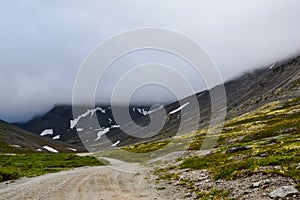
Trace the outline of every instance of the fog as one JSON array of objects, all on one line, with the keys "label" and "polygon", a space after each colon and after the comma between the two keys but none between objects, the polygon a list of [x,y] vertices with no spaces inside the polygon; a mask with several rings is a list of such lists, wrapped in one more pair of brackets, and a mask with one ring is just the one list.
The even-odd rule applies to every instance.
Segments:
[{"label": "fog", "polygon": [[[144,27],[157,27],[175,30],[192,38],[204,47],[219,69],[224,81],[232,79],[247,71],[272,64],[274,62],[297,54],[300,49],[300,27],[298,21],[300,17],[300,0],[245,0],[241,1],[227,0],[194,0],[182,1],[166,0],[162,1],[152,0],[106,0],[83,1],[75,0],[53,0],[49,1],[31,0],[1,0],[0,5],[0,83],[1,100],[0,109],[0,118],[9,121],[23,121],[49,110],[54,104],[71,104],[73,86],[78,69],[93,48],[110,37],[124,31]],[[152,61],[168,64],[183,73],[190,81],[196,92],[206,88],[203,80],[192,72],[187,64],[169,55],[159,52],[150,52],[144,51],[114,64],[113,69],[106,73],[105,86],[99,87],[97,95],[103,104],[109,102],[111,90],[118,77],[137,64],[148,63]],[[173,101],[174,96],[165,89],[153,87],[146,87],[135,95],[132,103],[152,103]],[[138,78],[142,78],[148,74],[141,74]],[[158,74],[158,76],[166,76],[166,74]]]}]

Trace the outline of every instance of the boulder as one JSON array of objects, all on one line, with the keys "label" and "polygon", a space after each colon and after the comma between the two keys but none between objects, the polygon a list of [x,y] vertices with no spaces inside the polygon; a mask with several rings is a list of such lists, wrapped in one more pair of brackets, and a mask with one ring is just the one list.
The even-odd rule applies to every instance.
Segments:
[{"label": "boulder", "polygon": [[251,188],[257,188],[261,186],[262,182],[263,181],[260,181],[252,183]]},{"label": "boulder", "polygon": [[247,146],[236,146],[238,147],[233,147],[229,148],[226,150],[226,154],[229,154],[241,151],[243,151],[251,149],[251,147]]},{"label": "boulder", "polygon": [[299,191],[295,188],[292,186],[285,186],[281,187],[271,192],[269,195],[271,198],[283,198],[288,196],[295,195],[299,194]]}]

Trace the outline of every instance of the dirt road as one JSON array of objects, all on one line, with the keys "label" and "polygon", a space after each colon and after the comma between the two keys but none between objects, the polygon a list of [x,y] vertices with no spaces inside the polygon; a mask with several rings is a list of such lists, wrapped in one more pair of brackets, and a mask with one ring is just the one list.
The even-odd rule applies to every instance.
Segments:
[{"label": "dirt road", "polygon": [[13,183],[6,184],[2,183],[0,185],[0,200],[19,200],[23,199],[30,200],[96,200],[112,200],[116,199],[133,200],[140,199],[151,200],[156,199],[160,200],[166,198],[159,197],[153,185],[150,185],[145,178],[145,173],[138,167],[124,165],[114,160],[109,160],[115,165],[121,165],[127,169],[131,168],[135,170],[130,173],[114,169],[108,166],[100,167],[88,167],[80,168],[68,171],[64,171],[33,178],[26,178],[20,179]]}]

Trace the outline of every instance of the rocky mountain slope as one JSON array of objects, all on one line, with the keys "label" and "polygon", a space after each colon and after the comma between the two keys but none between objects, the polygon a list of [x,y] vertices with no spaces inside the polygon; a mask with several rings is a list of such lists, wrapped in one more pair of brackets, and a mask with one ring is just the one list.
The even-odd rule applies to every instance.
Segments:
[{"label": "rocky mountain slope", "polygon": [[43,152],[47,153],[70,152],[80,152],[86,150],[81,147],[70,145],[40,137],[4,121],[0,120],[0,153],[26,153]]},{"label": "rocky mountain slope", "polygon": [[[81,115],[74,119],[72,111],[72,106],[64,105],[57,105],[48,112],[42,116],[38,116],[26,123],[17,123],[17,125],[31,132],[39,135],[43,137],[65,142],[70,144],[81,145],[80,137],[79,139],[78,134],[80,132],[93,132],[96,140],[97,134],[100,130],[88,122],[97,119],[103,130],[108,128],[113,129],[119,128],[114,119],[112,114],[111,107],[106,105],[98,106],[95,108],[91,108],[83,106],[77,108],[83,111]],[[145,106],[143,107],[129,107],[130,114],[133,119],[137,119],[148,114],[149,107]],[[80,124],[88,124],[84,127],[81,127]],[[124,108],[120,106],[119,110],[124,110]]]},{"label": "rocky mountain slope", "polygon": [[[300,140],[300,57],[294,57],[257,70],[225,83],[227,106],[223,108],[227,110],[227,118],[222,132],[218,135],[218,139],[211,149],[203,150],[202,145],[210,128],[208,126],[211,113],[209,91],[204,91],[197,94],[201,110],[200,121],[195,121],[197,114],[189,104],[192,97],[188,97],[180,101],[164,106],[164,110],[168,113],[167,122],[158,135],[142,138],[134,137],[121,131],[119,126],[130,127],[132,123],[116,124],[108,105],[94,108],[81,107],[83,113],[73,119],[70,106],[57,106],[45,115],[34,119],[21,126],[33,130],[42,137],[48,137],[50,141],[61,140],[78,145],[82,142],[79,137],[86,138],[85,144],[91,151],[107,150],[96,154],[100,156],[105,156],[131,162],[142,162],[148,165],[157,167],[153,172],[155,176],[150,181],[156,185],[156,189],[169,195],[174,194],[174,199],[287,199],[299,199],[300,177]],[[130,111],[136,123],[140,125],[147,125],[149,121],[149,109],[130,107]],[[162,157],[156,157],[156,152],[167,145],[173,146],[172,152],[166,152]],[[190,117],[182,122],[185,134],[174,137],[184,115]],[[176,149],[178,142],[190,144],[184,153],[178,152],[181,148]],[[94,125],[88,122],[92,119],[97,119],[101,125],[101,129],[95,129]],[[189,128],[194,122],[199,123],[199,130],[192,133]],[[21,146],[21,143],[15,143],[14,136],[12,141],[5,143]],[[102,140],[103,134],[107,136],[110,142]],[[217,86],[211,90],[218,90]],[[150,158],[143,155],[148,154]],[[44,147],[40,146],[33,149]],[[24,139],[19,140],[28,141]]]},{"label": "rocky mountain slope", "polygon": [[[194,140],[188,151],[179,158],[173,159],[171,155],[167,155],[162,159],[156,159],[159,163],[158,168],[154,171],[157,188],[163,189],[167,193],[172,193],[175,191],[184,191],[176,197],[179,199],[233,199],[299,199],[300,177],[300,132],[300,97],[290,99],[273,101],[251,111],[227,121],[223,130],[219,137],[218,141],[214,148],[206,151],[199,151],[204,140],[207,129],[203,129],[194,134],[189,134],[180,140],[188,138]],[[144,153],[146,150],[144,146],[135,146],[135,151],[143,150]],[[300,90],[299,82],[297,88]]]},{"label": "rocky mountain slope", "polygon": [[[119,129],[120,124],[116,124],[111,112],[110,106],[99,106],[95,108],[90,108],[82,107],[82,115],[73,118],[71,106],[55,106],[52,110],[40,117],[37,117],[24,124],[18,124],[23,128],[34,133],[50,138],[60,140],[72,144],[80,145],[81,141],[77,134],[89,136],[90,143],[86,144],[95,146],[96,143],[104,148],[108,148],[101,141],[98,137],[104,134],[109,137],[112,143],[121,146],[145,141],[126,134]],[[299,67],[300,63],[300,57],[294,57],[248,73],[234,80],[225,83],[227,106],[227,119],[231,119],[255,109],[269,102],[277,100],[284,100],[299,96],[300,92],[297,87],[300,75]],[[182,115],[187,115],[192,116],[183,124],[188,134],[189,128],[194,122],[195,114],[188,104],[190,103],[191,97],[181,100],[181,106],[185,104],[184,108],[180,108],[179,102],[175,102],[169,105],[164,106],[168,114],[168,121],[158,136],[146,138],[149,142],[158,139],[170,137],[177,131]],[[199,125],[202,129],[209,124],[211,103],[210,94],[211,91],[204,91],[197,94],[201,113]],[[141,125],[147,125],[149,122],[148,112],[150,107],[130,107],[129,110],[131,115],[135,122]],[[90,125],[82,128],[79,124],[89,124],[89,120],[95,118],[99,121],[101,128],[96,129]],[[123,124],[120,126],[130,126],[130,124]],[[218,90],[217,86],[211,90]],[[124,111],[124,108],[119,109]]]},{"label": "rocky mountain slope", "polygon": [[[124,145],[121,150],[115,149],[98,154],[132,162],[142,162],[147,165],[157,167],[153,172],[154,176],[150,181],[156,184],[158,190],[173,199],[263,199],[267,200],[276,199],[286,200],[291,199],[295,200],[299,199],[300,179],[300,145],[299,141],[300,119],[300,56],[267,67],[245,75],[235,80],[225,84],[227,95],[227,119],[224,127],[212,149],[205,150],[201,149],[209,130],[207,118],[210,114],[210,110],[205,107],[209,105],[209,99],[205,91],[198,95],[202,109],[200,127],[198,132],[191,132],[187,130],[187,134],[172,139],[163,137],[154,141],[144,141],[134,145]],[[157,151],[167,145],[172,146],[172,152],[166,152],[164,156],[156,157]],[[180,149],[175,146],[179,143],[187,143],[191,141],[187,151],[180,153]],[[187,106],[181,111],[181,115],[191,112]],[[173,131],[166,130],[160,134],[167,134]],[[175,108],[179,105],[175,103],[170,105]],[[172,118],[176,121],[169,126],[176,125],[177,120]],[[150,156],[145,156],[148,152]],[[188,102],[189,98],[184,99]]]}]

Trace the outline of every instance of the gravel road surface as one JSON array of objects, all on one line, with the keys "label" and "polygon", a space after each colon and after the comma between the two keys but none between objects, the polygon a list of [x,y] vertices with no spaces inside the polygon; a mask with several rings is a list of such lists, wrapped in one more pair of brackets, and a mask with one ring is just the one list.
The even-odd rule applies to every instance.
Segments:
[{"label": "gravel road surface", "polygon": [[136,166],[126,166],[114,160],[110,160],[113,164],[124,167],[124,169],[129,169],[133,167],[133,171],[129,172],[125,170],[117,170],[109,166],[93,167],[84,167],[62,172],[54,173],[32,178],[22,178],[10,183],[0,183],[0,200],[19,200],[23,199],[30,200],[111,200],[118,199],[131,200],[140,199],[151,200],[155,199],[160,200],[165,198],[159,196],[158,191],[151,185],[147,181],[146,176],[142,169]]}]

